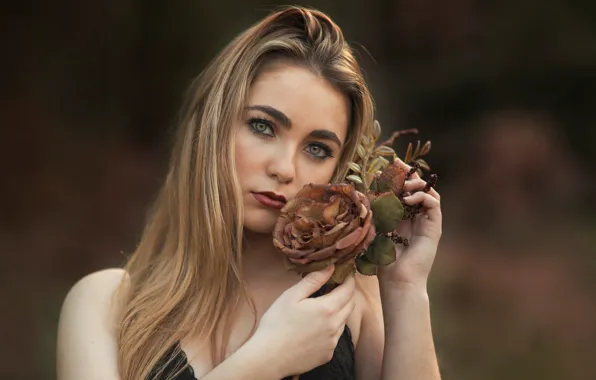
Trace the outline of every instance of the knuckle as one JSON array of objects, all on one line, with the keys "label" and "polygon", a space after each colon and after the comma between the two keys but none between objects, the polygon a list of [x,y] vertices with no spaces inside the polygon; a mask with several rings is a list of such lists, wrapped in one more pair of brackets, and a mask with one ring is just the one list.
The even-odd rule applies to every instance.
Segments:
[{"label": "knuckle", "polygon": [[325,304],[321,307],[321,313],[324,317],[328,317],[332,315],[333,315],[334,311],[332,306]]},{"label": "knuckle", "polygon": [[320,277],[321,276],[316,273],[311,273],[310,275],[305,277],[305,281],[312,285],[317,285],[320,281]]}]

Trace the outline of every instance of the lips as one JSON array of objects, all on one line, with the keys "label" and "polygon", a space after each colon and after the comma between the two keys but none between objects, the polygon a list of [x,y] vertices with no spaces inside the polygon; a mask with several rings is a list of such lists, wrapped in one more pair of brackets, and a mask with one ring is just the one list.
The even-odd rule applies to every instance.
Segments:
[{"label": "lips", "polygon": [[264,206],[276,209],[280,209],[284,207],[286,203],[286,199],[283,195],[279,195],[271,192],[265,192],[255,193],[253,192],[252,194],[255,199]]},{"label": "lips", "polygon": [[277,200],[285,203],[286,202],[286,198],[282,195],[277,194],[272,192],[260,192],[256,194],[261,194],[266,196],[274,200]]}]

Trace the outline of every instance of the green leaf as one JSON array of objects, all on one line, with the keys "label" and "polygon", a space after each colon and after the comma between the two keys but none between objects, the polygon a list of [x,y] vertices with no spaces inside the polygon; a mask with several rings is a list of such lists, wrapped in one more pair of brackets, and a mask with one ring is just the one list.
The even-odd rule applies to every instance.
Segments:
[{"label": "green leaf", "polygon": [[386,266],[392,263],[396,260],[396,256],[395,243],[391,239],[387,237],[382,235],[377,235],[363,256],[368,261],[373,264],[378,265]]},{"label": "green leaf", "polygon": [[362,140],[364,144],[364,146],[368,146],[370,143],[370,138],[368,136],[364,135],[362,136]]},{"label": "green leaf", "polygon": [[355,261],[358,272],[364,275],[368,276],[372,276],[377,274],[377,267],[366,259],[365,257],[361,256],[357,257]]},{"label": "green leaf", "polygon": [[374,178],[370,183],[370,191],[373,192],[379,192],[378,189],[378,182],[376,178]]},{"label": "green leaf", "polygon": [[391,156],[395,154],[395,151],[391,148],[387,146],[383,145],[381,145],[375,149],[375,153],[379,155],[382,155]]},{"label": "green leaf", "polygon": [[348,167],[353,171],[357,173],[361,173],[361,169],[359,165],[353,162],[349,162],[351,163],[348,163]]},{"label": "green leaf", "polygon": [[357,153],[360,158],[360,159],[364,160],[364,158],[366,154],[364,147],[362,145],[358,145],[357,149]]},{"label": "green leaf", "polygon": [[391,181],[387,181],[387,180],[384,181],[379,178],[377,178],[376,183],[376,192],[383,193],[390,192],[391,190]]},{"label": "green leaf", "polygon": [[382,169],[384,164],[383,160],[386,161],[385,159],[381,157],[378,157],[374,159],[370,165],[368,172],[369,174],[373,174],[377,172],[378,170]]},{"label": "green leaf", "polygon": [[359,184],[363,184],[363,183],[362,179],[358,176],[354,175],[350,175],[346,177],[346,179]]},{"label": "green leaf", "polygon": [[381,128],[380,124],[376,119],[373,124],[373,135],[375,140],[378,140],[381,135]]},{"label": "green leaf", "polygon": [[382,194],[372,202],[371,207],[373,214],[373,218],[377,232],[386,233],[393,231],[398,225],[402,219],[404,214],[404,209],[399,199],[391,192]]}]

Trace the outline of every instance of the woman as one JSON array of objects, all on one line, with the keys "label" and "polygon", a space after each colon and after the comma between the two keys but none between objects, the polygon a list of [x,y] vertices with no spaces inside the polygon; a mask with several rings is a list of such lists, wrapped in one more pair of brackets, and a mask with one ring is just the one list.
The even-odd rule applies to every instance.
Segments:
[{"label": "woman", "polygon": [[[124,269],[112,269],[91,274],[77,283],[66,297],[60,319],[58,343],[58,379],[280,379],[299,374],[301,379],[439,379],[432,338],[426,282],[442,231],[439,194],[418,192],[406,201],[410,204],[422,204],[426,213],[411,225],[411,247],[376,277],[356,276],[322,297],[311,297],[333,273],[333,267],[301,277],[284,269],[283,256],[273,248],[271,235],[281,207],[307,183],[327,183],[341,180],[362,136],[370,130],[373,118],[373,103],[358,66],[339,28],[323,13],[294,6],[272,14],[233,40],[198,78],[180,125],[167,178],[158,196],[139,245]],[[426,184],[418,177],[406,183],[409,190],[419,190]]]}]

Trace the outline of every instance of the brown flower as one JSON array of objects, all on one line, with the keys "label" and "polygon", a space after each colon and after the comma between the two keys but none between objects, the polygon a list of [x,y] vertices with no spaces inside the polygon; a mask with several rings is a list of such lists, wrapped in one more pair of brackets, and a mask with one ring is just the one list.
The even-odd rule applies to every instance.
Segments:
[{"label": "brown flower", "polygon": [[[361,193],[357,192],[353,186],[348,184],[320,185],[311,184],[306,186],[282,209],[273,234],[273,244],[284,253],[292,268],[303,274],[323,268],[330,264],[336,264],[336,273],[341,264],[348,264],[353,268],[355,257],[366,250],[375,237],[375,230],[369,200]],[[335,278],[335,282],[341,282],[346,277],[342,275],[340,279]],[[346,271],[343,265],[341,271]]]}]

